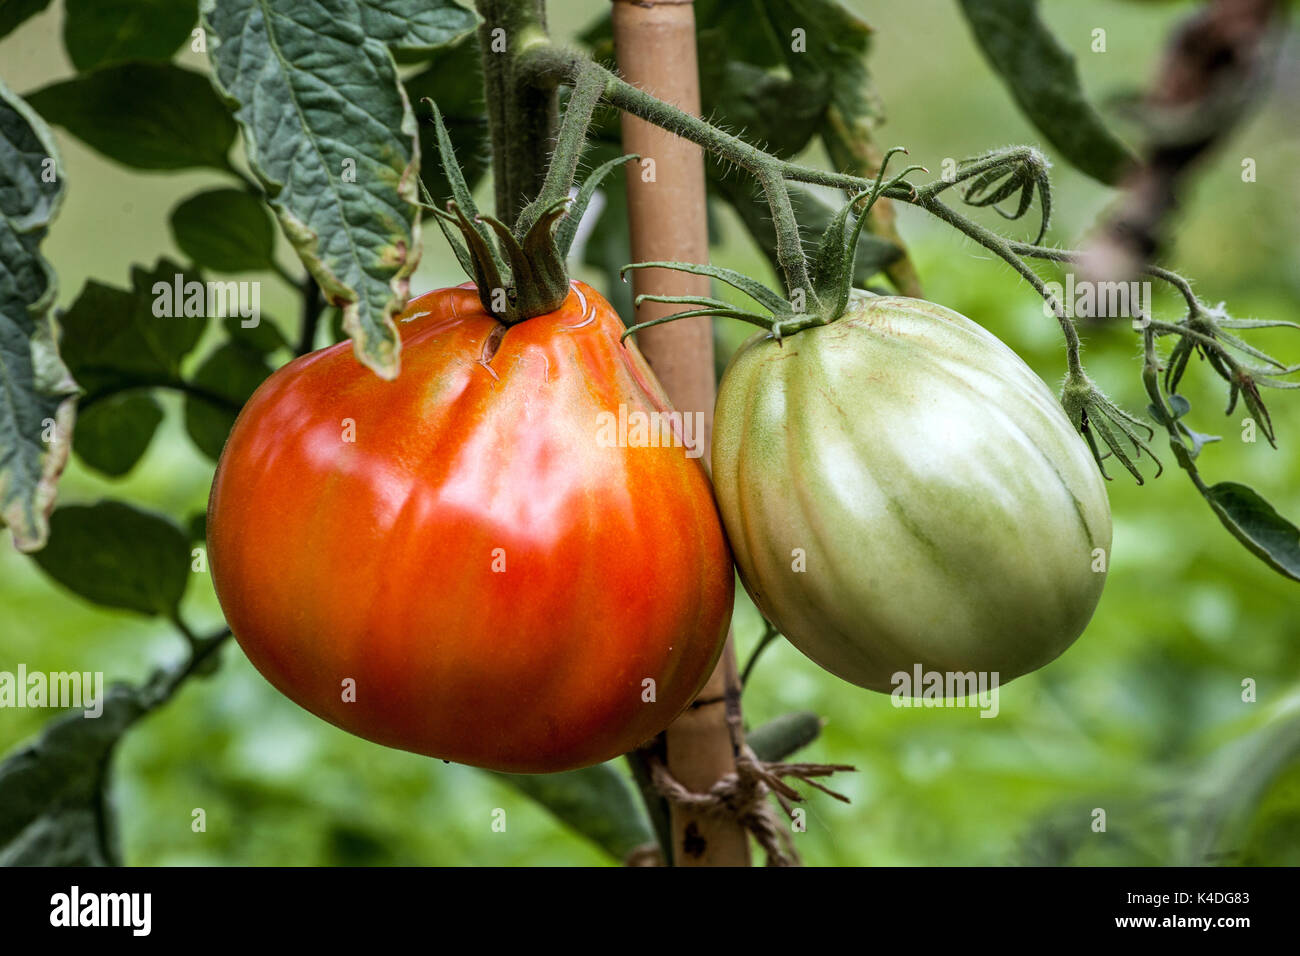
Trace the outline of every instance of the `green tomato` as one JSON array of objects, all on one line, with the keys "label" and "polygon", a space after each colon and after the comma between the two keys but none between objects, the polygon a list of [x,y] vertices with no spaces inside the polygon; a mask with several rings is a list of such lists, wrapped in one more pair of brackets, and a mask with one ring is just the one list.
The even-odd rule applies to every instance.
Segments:
[{"label": "green tomato", "polygon": [[749,340],[734,356],[720,385],[712,445],[714,487],[742,580],[758,608],[801,651],[832,674],[864,687],[889,693],[895,673],[924,671],[997,673],[1000,684],[1053,661],[1083,632],[1103,589],[1112,531],[1108,499],[1098,467],[1047,386],[1013,351],[982,327],[953,311],[922,300],[861,295],[841,319],[777,340],[765,332]]}]

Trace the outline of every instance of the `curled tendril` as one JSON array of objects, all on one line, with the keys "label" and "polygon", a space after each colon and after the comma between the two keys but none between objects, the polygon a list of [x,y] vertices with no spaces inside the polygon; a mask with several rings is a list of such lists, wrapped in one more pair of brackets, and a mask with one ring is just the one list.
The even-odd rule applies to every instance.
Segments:
[{"label": "curled tendril", "polygon": [[[1157,465],[1156,478],[1163,472],[1163,466],[1149,443],[1155,437],[1155,430],[1108,399],[1083,372],[1072,372],[1067,378],[1062,392],[1061,403],[1071,423],[1086,441],[1104,478],[1111,480],[1104,466],[1105,459],[1113,456],[1118,459],[1140,485],[1145,482],[1135,462],[1145,452]],[[1097,439],[1106,447],[1107,451],[1102,451]],[[1138,431],[1146,431],[1145,439]]]},{"label": "curled tendril", "polygon": [[[1049,161],[1040,151],[1031,147],[1018,146],[995,150],[960,161],[953,176],[922,188],[917,194],[929,198],[957,184],[963,185],[960,191],[964,203],[977,207],[991,207],[1006,219],[1021,219],[1029,210],[1037,191],[1042,214],[1039,233],[1033,242],[1034,246],[1041,242],[1050,224],[1052,202]],[[1004,209],[1000,204],[1018,193],[1020,198],[1014,210]]]}]

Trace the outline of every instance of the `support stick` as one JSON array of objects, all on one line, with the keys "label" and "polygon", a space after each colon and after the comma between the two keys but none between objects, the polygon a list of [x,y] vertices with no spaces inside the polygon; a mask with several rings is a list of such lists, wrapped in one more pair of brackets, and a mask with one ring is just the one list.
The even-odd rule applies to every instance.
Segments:
[{"label": "support stick", "polygon": [[[627,177],[632,261],[672,260],[708,262],[706,191],[702,150],[696,145],[625,113],[622,120],[623,149],[643,157],[642,165],[631,164]],[[627,81],[696,116],[701,111],[692,0],[613,0],[613,27],[618,66]],[[717,668],[693,705],[666,732],[667,764],[672,775],[693,792],[706,792],[720,777],[735,771],[735,750],[740,741],[740,697],[733,642],[729,636]],[[712,331],[709,318],[697,317],[647,329],[637,341],[677,410],[704,412],[706,449],[711,433],[715,388]],[[672,864],[686,866],[749,866],[748,833],[734,823],[672,809]],[[669,295],[708,295],[709,278],[656,269],[638,271],[633,278],[635,292]],[[673,306],[648,302],[636,311],[635,322],[644,322],[672,313]]]}]

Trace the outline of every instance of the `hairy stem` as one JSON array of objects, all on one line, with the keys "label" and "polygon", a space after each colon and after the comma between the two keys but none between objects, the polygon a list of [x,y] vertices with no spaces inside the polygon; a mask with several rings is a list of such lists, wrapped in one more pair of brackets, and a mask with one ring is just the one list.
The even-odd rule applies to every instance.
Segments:
[{"label": "hairy stem", "polygon": [[556,90],[531,83],[518,67],[520,57],[531,48],[550,45],[545,30],[544,0],[476,0],[476,7],[483,20],[478,32],[483,68],[487,114],[492,151],[496,217],[511,224],[529,201],[540,193],[545,177],[547,150],[537,147],[552,142],[557,112]]}]

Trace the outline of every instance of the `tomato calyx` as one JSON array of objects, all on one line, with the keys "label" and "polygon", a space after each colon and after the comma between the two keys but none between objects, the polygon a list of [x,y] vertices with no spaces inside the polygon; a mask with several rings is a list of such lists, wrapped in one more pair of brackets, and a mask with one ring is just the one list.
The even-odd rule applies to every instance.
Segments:
[{"label": "tomato calyx", "polygon": [[738,271],[709,265],[668,261],[639,262],[625,265],[619,274],[625,278],[628,271],[647,268],[664,268],[713,277],[746,294],[763,308],[763,312],[740,308],[723,300],[707,296],[666,296],[647,294],[636,296],[636,306],[648,301],[697,306],[692,309],[630,327],[624,334],[624,338],[647,327],[694,316],[726,316],[766,329],[777,342],[808,328],[829,324],[847,313],[855,295],[869,294],[853,288],[857,244],[871,208],[885,191],[900,186],[916,189],[905,181],[908,174],[926,169],[914,164],[886,181],[885,172],[890,159],[896,154],[908,152],[900,146],[887,151],[872,186],[850,198],[828,225],[808,263],[809,287],[792,289],[784,296]]},{"label": "tomato calyx", "polygon": [[[1063,408],[1072,426],[1085,440],[1102,476],[1107,480],[1111,480],[1103,462],[1112,456],[1118,459],[1141,486],[1144,480],[1134,461],[1146,452],[1157,465],[1156,478],[1163,472],[1163,465],[1148,443],[1155,435],[1154,429],[1121,408],[1103,394],[1081,369],[1072,369],[1067,375],[1060,399]],[[1097,442],[1099,438],[1108,451],[1103,451]],[[1139,429],[1147,432],[1145,440],[1139,433]],[[1125,442],[1133,447],[1131,453],[1125,446]]]},{"label": "tomato calyx", "polygon": [[479,212],[454,154],[454,149],[437,105],[427,98],[432,110],[442,165],[453,195],[442,208],[435,204],[422,182],[423,208],[433,213],[462,268],[474,283],[483,309],[507,327],[560,308],[571,291],[566,260],[583,214],[600,182],[616,167],[638,157],[629,153],[596,167],[571,199],[569,194],[578,157],[567,153],[581,148],[581,140],[567,150],[557,147],[539,195],[522,210],[513,228],[487,214]]}]

